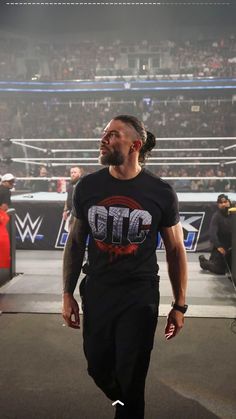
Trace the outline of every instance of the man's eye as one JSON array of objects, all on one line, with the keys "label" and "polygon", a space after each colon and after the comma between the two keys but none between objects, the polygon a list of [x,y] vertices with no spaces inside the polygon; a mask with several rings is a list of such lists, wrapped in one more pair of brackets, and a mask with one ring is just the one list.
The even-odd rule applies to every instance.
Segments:
[{"label": "man's eye", "polygon": [[114,132],[104,132],[102,136],[105,137],[109,138],[110,139],[114,137],[118,136],[118,133]]}]

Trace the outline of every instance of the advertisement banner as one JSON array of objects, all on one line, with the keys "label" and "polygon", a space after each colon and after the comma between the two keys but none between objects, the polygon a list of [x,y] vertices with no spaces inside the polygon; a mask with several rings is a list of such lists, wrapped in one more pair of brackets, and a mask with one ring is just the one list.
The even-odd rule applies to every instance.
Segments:
[{"label": "advertisement banner", "polygon": [[38,202],[27,205],[24,202],[14,203],[16,211],[15,221],[16,225],[16,245],[17,249],[46,250],[55,249],[55,243],[58,232],[59,231],[63,207],[61,203],[54,202],[46,203],[40,203]]},{"label": "advertisement banner", "polygon": [[[67,240],[68,230],[67,223],[62,218],[63,206],[63,202],[32,202],[28,203],[22,202],[15,202],[14,204],[16,211],[16,243],[17,249],[47,250],[58,249],[63,249]],[[215,206],[210,203],[188,203],[184,202],[180,204],[180,220],[183,228],[185,249],[189,252],[201,251],[209,251],[210,247],[209,238],[209,225],[212,215],[215,210]],[[163,250],[164,248],[160,235],[157,236],[157,250]]]}]

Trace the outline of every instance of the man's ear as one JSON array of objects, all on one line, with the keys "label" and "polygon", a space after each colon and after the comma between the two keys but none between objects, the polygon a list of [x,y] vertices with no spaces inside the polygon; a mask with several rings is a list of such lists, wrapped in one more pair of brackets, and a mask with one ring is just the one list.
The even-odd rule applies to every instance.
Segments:
[{"label": "man's ear", "polygon": [[135,140],[132,145],[130,149],[131,152],[136,151],[140,151],[140,150],[142,146],[142,141],[140,140]]}]

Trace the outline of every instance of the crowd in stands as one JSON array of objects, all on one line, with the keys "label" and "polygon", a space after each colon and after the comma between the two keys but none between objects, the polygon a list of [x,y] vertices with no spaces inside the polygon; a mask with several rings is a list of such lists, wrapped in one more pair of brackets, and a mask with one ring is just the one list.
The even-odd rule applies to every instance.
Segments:
[{"label": "crowd in stands", "polygon": [[[107,123],[114,115],[125,114],[134,114],[143,121],[148,128],[159,138],[184,137],[236,137],[236,126],[235,122],[236,110],[236,102],[229,96],[225,98],[197,99],[181,96],[163,99],[157,97],[135,98],[131,100],[124,100],[105,97],[99,100],[86,99],[82,101],[78,98],[70,101],[58,96],[53,98],[49,97],[40,99],[0,100],[0,108],[1,138],[10,138],[98,138]],[[178,146],[191,146],[192,142],[184,143],[178,142]]]},{"label": "crowd in stands", "polygon": [[[235,190],[235,180],[224,180],[220,178],[236,176],[236,164],[227,164],[230,156],[234,161],[235,148],[226,148],[236,143],[231,140],[209,140],[205,139],[191,140],[191,137],[236,137],[236,103],[228,98],[215,98],[196,99],[180,96],[165,99],[149,98],[138,98],[128,101],[115,100],[110,98],[105,98],[96,101],[92,100],[68,102],[58,96],[53,98],[42,101],[29,99],[22,99],[14,101],[5,99],[0,102],[0,121],[2,128],[1,136],[6,139],[2,142],[2,156],[4,160],[3,164],[8,164],[7,159],[10,155],[16,157],[24,157],[23,148],[18,145],[12,145],[6,138],[36,138],[41,139],[34,146],[45,148],[45,153],[27,148],[28,157],[62,157],[66,158],[77,157],[97,157],[98,153],[90,151],[70,152],[65,149],[97,149],[99,144],[95,141],[86,142],[70,142],[70,138],[89,138],[99,139],[103,130],[107,123],[114,115],[123,114],[134,114],[143,121],[148,129],[156,135],[157,139],[156,151],[152,152],[152,157],[162,157],[161,165],[151,165],[147,167],[161,177],[176,177],[170,181],[178,190],[207,191],[230,191]],[[56,167],[49,164],[48,173],[55,176],[64,176],[66,168],[61,166]],[[183,179],[188,176],[205,177],[211,177],[218,176],[217,180],[198,179],[194,180]],[[15,175],[20,176],[26,176],[26,169],[18,164]],[[68,140],[61,142],[44,142],[46,138]],[[38,166],[31,165],[31,175],[37,175]],[[204,157],[215,157],[219,159],[209,159],[209,164],[203,165]],[[83,166],[86,173],[99,167]],[[175,161],[179,164],[174,165],[170,157],[178,157],[183,159]],[[187,140],[177,139],[173,141],[167,138],[179,138],[183,137]],[[57,149],[63,149],[64,153],[58,153]],[[188,157],[196,157],[192,160],[187,161]],[[228,157],[225,161],[219,157]],[[212,148],[216,150],[203,150]]]},{"label": "crowd in stands", "polygon": [[[163,141],[157,141],[156,151],[153,151],[152,157],[162,157],[161,165],[153,165],[147,167],[160,176],[177,178],[169,181],[179,190],[206,191],[227,191],[235,190],[235,181],[220,178],[236,176],[236,165],[220,157],[234,157],[235,148],[224,149],[233,144],[231,140],[221,140],[209,141],[205,139],[194,141],[190,137],[236,137],[236,104],[231,97],[197,99],[183,96],[161,98],[154,96],[144,98],[140,95],[124,100],[114,97],[92,98],[84,100],[74,95],[69,99],[62,96],[19,97],[6,96],[0,100],[0,124],[1,128],[0,157],[0,173],[11,170],[19,177],[25,176],[30,171],[23,164],[10,165],[11,157],[24,157],[26,150],[29,157],[42,157],[42,153],[11,144],[7,139],[14,138],[36,138],[41,140],[36,145],[45,149],[44,156],[75,157],[75,152],[65,151],[69,148],[97,148],[97,142],[80,143],[69,143],[69,138],[100,138],[102,131],[107,123],[116,114],[134,114],[145,123],[146,127],[159,138],[167,138]],[[236,77],[236,39],[234,35],[215,38],[184,41],[177,40],[159,41],[130,41],[108,40],[103,43],[97,39],[84,41],[76,39],[70,40],[42,40],[7,34],[0,32],[0,81],[44,81],[93,80],[103,76],[107,80],[129,76],[135,78],[151,78],[192,75],[192,77]],[[68,167],[48,165],[48,175],[61,176],[68,174]],[[68,143],[49,142],[43,142],[45,138],[68,139]],[[203,177],[211,177],[218,176],[218,180],[197,179],[193,180],[183,179],[190,176]],[[212,164],[203,166],[204,158],[218,156],[217,165],[213,159],[208,161]],[[96,157],[98,153],[88,151],[78,154],[84,157]],[[29,165],[31,175],[38,174],[39,166]],[[60,147],[65,149],[64,154],[52,153],[51,148],[56,150]],[[184,160],[176,160],[179,164],[174,165],[169,157],[178,157]],[[96,169],[98,167],[84,166],[85,173]],[[183,137],[189,140],[167,140],[174,137],[178,138]],[[188,165],[187,157],[196,157]],[[57,183],[51,185],[53,190],[57,190]],[[215,148],[216,150],[203,150],[207,148]]]},{"label": "crowd in stands", "polygon": [[75,38],[71,40],[43,41],[21,37],[5,35],[3,32],[0,36],[0,80],[8,80],[29,81],[33,80],[50,81],[73,80],[93,80],[97,77],[122,77],[126,76],[154,78],[159,75],[190,74],[195,77],[236,77],[236,40],[234,35],[221,37],[217,39],[202,39],[185,41],[171,40],[163,41],[153,40],[148,42],[144,40],[134,42],[128,41],[112,40],[104,42],[97,40],[82,41]]}]

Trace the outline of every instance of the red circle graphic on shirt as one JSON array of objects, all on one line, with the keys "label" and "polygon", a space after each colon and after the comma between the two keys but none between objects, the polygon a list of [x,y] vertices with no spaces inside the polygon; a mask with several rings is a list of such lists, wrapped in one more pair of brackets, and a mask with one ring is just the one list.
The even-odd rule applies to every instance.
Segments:
[{"label": "red circle graphic on shirt", "polygon": [[[109,254],[110,258],[110,262],[111,262],[121,256],[128,255],[134,255],[138,249],[140,244],[132,243],[127,244],[123,244],[105,243],[104,241],[100,241],[94,238],[96,245],[99,249],[101,251]],[[117,205],[121,207],[125,207],[131,210],[137,209],[139,210],[143,210],[139,203],[138,203],[133,199],[126,196],[121,196],[113,196],[105,199],[101,201],[97,204],[102,206],[109,207]],[[148,229],[151,227],[147,225],[143,228]]]}]

